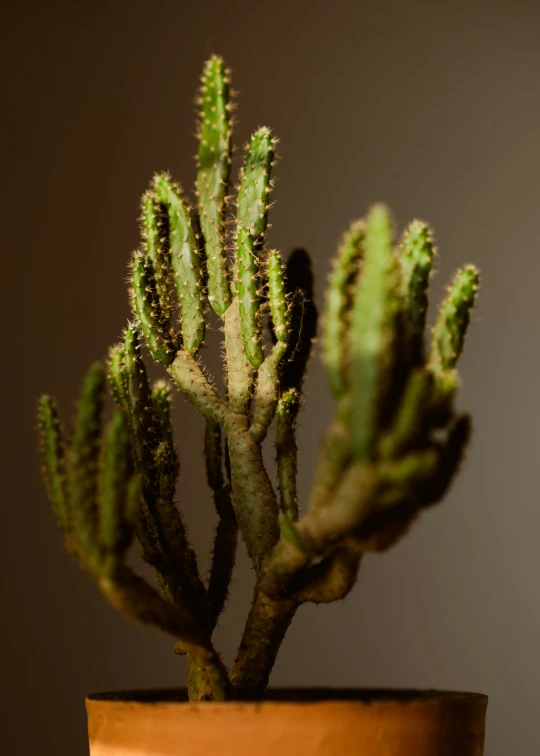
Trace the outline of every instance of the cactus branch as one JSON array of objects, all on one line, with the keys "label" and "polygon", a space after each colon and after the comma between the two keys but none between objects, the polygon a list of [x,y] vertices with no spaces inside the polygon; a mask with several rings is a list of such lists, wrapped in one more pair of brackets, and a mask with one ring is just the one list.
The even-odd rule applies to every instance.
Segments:
[{"label": "cactus branch", "polygon": [[418,364],[423,358],[423,343],[428,297],[427,290],[435,252],[432,231],[426,223],[415,219],[407,228],[404,233],[399,252],[399,257],[401,269],[401,291],[404,303],[405,319],[405,327],[413,364]]},{"label": "cactus branch", "polygon": [[386,435],[382,438],[380,446],[380,455],[385,458],[396,457],[421,440],[426,432],[426,413],[433,387],[432,374],[423,367],[412,370],[405,386],[393,425]]},{"label": "cactus branch", "polygon": [[144,242],[146,255],[152,267],[155,290],[163,318],[170,328],[172,309],[170,286],[170,258],[166,233],[166,225],[162,216],[162,209],[155,193],[148,190],[143,196],[141,204],[142,208],[141,229]]},{"label": "cactus branch", "polygon": [[105,374],[101,363],[93,363],[85,378],[78,406],[70,448],[67,454],[67,479],[74,529],[76,536],[76,548],[82,560],[91,571],[100,569],[100,554],[97,546],[98,512],[98,497],[97,476],[100,448],[100,437],[105,384]]},{"label": "cactus branch", "polygon": [[242,178],[238,194],[237,229],[237,283],[244,348],[248,359],[255,368],[259,367],[264,357],[261,344],[260,274],[262,243],[267,228],[268,196],[271,187],[270,175],[273,162],[275,141],[267,128],[263,128],[254,133],[247,147]]},{"label": "cactus branch", "polygon": [[446,442],[439,447],[439,462],[438,475],[424,484],[421,494],[423,507],[429,506],[439,501],[445,494],[458,471],[463,461],[466,449],[470,440],[472,425],[471,418],[466,412],[458,417],[450,428]]},{"label": "cactus branch", "polygon": [[127,392],[127,385],[124,350],[123,344],[116,344],[109,350],[108,363],[108,375],[111,392],[117,405],[129,418],[130,408]]},{"label": "cactus branch", "polygon": [[352,294],[362,257],[365,234],[365,227],[363,221],[355,221],[344,236],[333,264],[333,269],[330,275],[326,296],[326,304],[324,316],[324,327],[322,340],[323,358],[327,371],[330,387],[334,395],[338,397],[344,393],[350,382],[350,358],[348,341],[350,324],[349,319],[352,301]]},{"label": "cactus branch", "polygon": [[173,437],[173,432],[171,420],[171,395],[169,385],[163,381],[157,381],[152,390],[152,404],[159,423],[160,433],[160,441],[154,452],[154,456],[159,482],[159,497],[169,501],[174,498],[180,467],[180,463]]},{"label": "cactus branch", "polygon": [[99,524],[99,541],[114,558],[114,562],[121,561],[131,541],[134,523],[139,518],[140,504],[140,490],[138,478],[133,476],[132,471],[131,444],[129,431],[125,417],[120,409],[116,409],[107,429],[101,451],[98,480]]},{"label": "cactus branch", "polygon": [[167,209],[169,233],[169,243],[172,273],[180,307],[182,337],[185,349],[191,353],[196,352],[203,342],[205,330],[204,303],[202,285],[201,261],[189,209],[183,198],[181,189],[165,174],[155,177],[154,184],[156,194]]},{"label": "cactus branch", "polygon": [[352,437],[354,453],[360,460],[373,457],[375,436],[388,395],[392,388],[396,333],[395,327],[399,304],[398,295],[399,283],[397,265],[393,247],[393,233],[390,217],[385,207],[380,205],[373,207],[367,218],[364,262],[354,296],[351,330]]},{"label": "cactus branch", "polygon": [[223,472],[222,436],[220,426],[207,421],[205,429],[205,452],[207,479],[214,496],[215,508],[219,518],[215,534],[211,568],[207,592],[210,615],[213,629],[225,605],[234,567],[236,553],[238,528],[231,499],[231,488],[229,483],[225,483]]},{"label": "cactus branch", "polygon": [[295,433],[295,421],[298,410],[299,398],[299,392],[295,389],[289,389],[281,395],[277,408],[276,443],[276,455],[278,470],[281,510],[292,522],[298,518],[298,504],[296,484],[297,470],[297,447]]},{"label": "cactus branch", "polygon": [[218,424],[223,423],[226,410],[226,406],[219,397],[213,388],[196,359],[186,351],[181,350],[177,355],[174,361],[169,367],[169,371],[179,389],[196,410],[209,420]]},{"label": "cactus branch", "polygon": [[452,370],[455,366],[463,348],[466,333],[470,319],[470,314],[476,298],[479,284],[479,272],[473,265],[468,265],[458,271],[449,287],[447,296],[440,308],[436,323],[433,330],[429,365],[434,374],[439,377],[444,371]]},{"label": "cactus branch", "polygon": [[176,339],[171,329],[170,323],[165,318],[157,292],[152,264],[142,251],[136,251],[132,259],[132,301],[134,311],[138,319],[148,347],[155,361],[167,366],[171,364],[174,359],[177,349]]},{"label": "cactus branch", "polygon": [[223,241],[224,231],[223,227],[225,200],[229,176],[231,159],[231,125],[229,113],[229,80],[222,58],[213,55],[206,64],[203,72],[200,96],[200,113],[197,184],[198,207],[202,231],[205,239],[206,262],[208,277],[209,303],[218,315],[223,315],[230,304],[231,298]]},{"label": "cactus branch", "polygon": [[70,516],[66,486],[65,451],[62,430],[56,405],[49,396],[44,395],[39,398],[38,409],[38,421],[41,445],[41,451],[43,462],[43,472],[49,498],[53,506],[58,523],[63,532],[68,533],[70,526]]},{"label": "cactus branch", "polygon": [[303,576],[302,583],[295,593],[297,599],[303,603],[308,602],[317,604],[334,602],[345,598],[351,591],[356,581],[361,557],[361,551],[344,545],[337,548],[326,558],[310,567]]}]

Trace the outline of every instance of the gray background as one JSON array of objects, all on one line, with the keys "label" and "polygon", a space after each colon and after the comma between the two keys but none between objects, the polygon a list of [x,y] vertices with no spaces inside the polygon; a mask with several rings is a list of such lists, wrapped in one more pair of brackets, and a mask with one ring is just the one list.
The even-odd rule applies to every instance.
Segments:
[{"label": "gray background", "polygon": [[[416,214],[433,222],[441,255],[434,297],[457,265],[474,260],[483,270],[483,286],[462,366],[461,406],[474,410],[476,431],[465,469],[443,506],[428,512],[407,539],[385,556],[367,558],[353,594],[338,606],[302,609],[287,638],[272,678],[274,684],[423,686],[482,691],[490,695],[487,756],[540,753],[537,705],[540,622],[537,473],[539,462],[538,209],[540,196],[539,5],[533,2],[345,2],[137,2],[119,2],[13,4],[4,16],[3,73],[2,323],[4,358],[2,404],[2,589],[3,753],[61,755],[85,752],[84,693],[94,690],[175,685],[184,682],[183,662],[172,657],[170,640],[118,617],[65,554],[39,480],[33,413],[35,398],[45,388],[57,396],[68,416],[85,367],[116,339],[128,314],[124,284],[126,260],[137,243],[138,199],[154,170],[169,169],[188,187],[193,179],[193,96],[202,61],[212,51],[223,53],[234,72],[234,87],[240,91],[236,142],[241,145],[254,127],[267,123],[281,139],[271,242],[284,251],[304,244],[315,257],[320,297],[330,257],[341,231],[375,199],[391,204],[399,227]],[[208,552],[213,515],[200,464],[201,424],[180,400],[175,410],[183,462],[182,497],[199,553]],[[308,492],[318,440],[332,410],[321,369],[314,360],[300,432],[302,495]],[[217,637],[227,661],[231,661],[247,607],[251,578],[242,550],[234,595]]]}]

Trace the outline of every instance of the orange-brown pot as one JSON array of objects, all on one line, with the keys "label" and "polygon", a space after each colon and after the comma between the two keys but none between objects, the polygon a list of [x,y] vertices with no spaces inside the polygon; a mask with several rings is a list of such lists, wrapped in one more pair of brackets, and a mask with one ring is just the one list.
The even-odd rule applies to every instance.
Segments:
[{"label": "orange-brown pot", "polygon": [[264,702],[188,703],[182,691],[162,691],[93,695],[87,698],[90,756],[401,756],[482,756],[487,697],[479,694],[426,691],[363,691],[294,690],[290,691],[270,691]]}]

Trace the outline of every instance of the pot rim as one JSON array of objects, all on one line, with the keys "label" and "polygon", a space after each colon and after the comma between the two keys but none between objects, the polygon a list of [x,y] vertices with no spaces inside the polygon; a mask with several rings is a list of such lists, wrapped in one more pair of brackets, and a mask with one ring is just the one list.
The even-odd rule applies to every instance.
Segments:
[{"label": "pot rim", "polygon": [[474,702],[487,704],[488,699],[487,695],[474,692],[441,690],[437,689],[387,688],[364,688],[298,687],[267,688],[263,699],[245,700],[232,699],[224,702],[189,702],[186,688],[144,689],[99,692],[88,694],[86,700],[90,702],[138,704],[143,705],[169,704],[184,706],[202,705],[225,706],[235,705],[260,706],[267,704],[298,704],[305,705],[336,702],[365,705],[382,703],[387,704],[439,703],[443,702],[454,703]]}]

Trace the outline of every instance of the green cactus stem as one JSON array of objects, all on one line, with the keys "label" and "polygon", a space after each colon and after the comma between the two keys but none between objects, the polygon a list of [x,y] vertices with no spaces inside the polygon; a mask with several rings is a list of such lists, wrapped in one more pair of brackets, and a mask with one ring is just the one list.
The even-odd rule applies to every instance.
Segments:
[{"label": "green cactus stem", "polygon": [[349,319],[355,282],[357,277],[362,256],[365,236],[365,227],[362,221],[354,222],[345,235],[338,251],[330,277],[326,295],[325,324],[323,339],[323,357],[332,392],[337,398],[344,393],[350,383],[350,348],[348,343],[350,324]]},{"label": "green cactus stem", "polygon": [[276,445],[275,443],[278,466],[281,511],[292,521],[296,520],[298,516],[298,501],[296,485],[297,471],[297,448],[295,430],[295,421],[299,408],[300,395],[297,389],[289,389],[280,396],[277,408]]},{"label": "green cactus stem", "polygon": [[174,440],[171,419],[171,387],[164,381],[157,381],[152,390],[152,403],[159,423],[160,435],[160,440],[155,450],[154,455],[159,482],[159,495],[162,500],[174,500],[176,485],[180,468],[180,464]]},{"label": "green cactus stem", "polygon": [[[221,58],[213,55],[205,64],[200,92],[196,190],[197,208],[193,208],[169,174],[158,174],[142,200],[142,244],[132,261],[129,290],[136,320],[126,326],[123,342],[109,350],[108,379],[116,407],[107,425],[103,420],[105,371],[101,363],[92,366],[85,380],[71,437],[64,438],[55,405],[47,395],[40,399],[38,415],[46,487],[69,551],[94,578],[108,601],[126,615],[159,628],[174,638],[174,653],[187,656],[190,700],[261,699],[283,638],[301,604],[340,601],[351,592],[365,554],[384,551],[403,538],[423,512],[442,499],[462,464],[471,431],[471,417],[455,409],[459,381],[458,364],[479,285],[477,269],[468,264],[458,271],[437,314],[429,350],[424,354],[430,277],[434,256],[433,233],[424,221],[411,222],[397,245],[389,210],[379,203],[349,227],[338,248],[326,290],[321,353],[336,408],[321,443],[312,485],[305,502],[299,501],[297,423],[305,398],[306,369],[317,338],[317,314],[311,258],[303,249],[295,249],[286,262],[267,243],[269,200],[276,141],[266,126],[255,131],[246,148],[235,199],[228,198],[231,158],[230,77]],[[205,421],[204,454],[207,481],[217,520],[207,582],[202,580],[183,515],[185,489],[177,486],[178,479],[193,472],[181,468],[171,414],[172,392],[178,392]],[[228,599],[240,534],[253,568],[253,599],[232,669],[228,672],[213,646],[212,637]],[[215,381],[203,362],[206,332],[218,320],[222,335],[223,381]],[[157,580],[154,589],[126,565],[127,551],[134,538]],[[171,380],[149,385],[145,353]],[[265,440],[275,448],[274,470]],[[172,326],[179,312],[178,334]]]},{"label": "green cactus stem", "polygon": [[407,228],[403,236],[399,253],[399,258],[401,265],[401,291],[404,302],[405,314],[404,318],[407,337],[410,343],[411,357],[416,364],[421,361],[423,352],[423,342],[428,302],[428,286],[435,252],[432,231],[426,223],[415,219]]},{"label": "green cactus stem", "polygon": [[122,410],[117,408],[113,415],[106,432],[101,448],[101,455],[99,464],[98,485],[99,517],[100,531],[98,539],[105,549],[121,559],[125,553],[131,541],[134,524],[139,516],[141,491],[138,478],[132,476],[133,470],[131,451],[131,440],[127,423]]},{"label": "green cactus stem", "polygon": [[170,287],[170,258],[167,239],[159,202],[157,197],[152,191],[148,191],[143,195],[141,204],[142,208],[141,228],[143,239],[145,244],[144,248],[147,258],[151,264],[156,293],[156,298],[159,302],[160,309],[165,323],[170,327],[172,312],[172,307]]},{"label": "green cactus stem", "polygon": [[276,340],[271,353],[266,357],[258,372],[254,396],[252,404],[252,424],[250,430],[251,436],[258,441],[262,441],[274,416],[279,397],[279,375],[280,363],[286,355],[288,347],[290,322],[281,259],[278,251],[274,250],[269,253],[267,270],[268,282],[268,295],[274,335]]},{"label": "green cactus stem", "polygon": [[351,345],[352,441],[354,453],[359,459],[368,459],[373,456],[376,433],[388,394],[391,390],[396,342],[396,320],[399,307],[399,284],[397,264],[393,244],[393,232],[390,217],[385,207],[379,205],[371,209],[366,222],[365,249],[362,272],[357,285],[352,306],[350,341]]},{"label": "green cactus stem", "polygon": [[43,461],[43,474],[49,498],[53,506],[57,521],[62,530],[65,534],[70,526],[70,517],[66,487],[65,452],[62,430],[56,405],[50,396],[44,395],[39,398],[38,409],[38,420],[41,443],[41,453]]},{"label": "green cactus stem", "polygon": [[222,316],[230,304],[231,297],[224,246],[224,214],[231,160],[231,130],[229,91],[229,78],[222,59],[213,55],[206,64],[203,72],[199,103],[200,109],[197,185],[198,207],[201,227],[205,242],[206,262],[208,277],[208,297],[210,304],[216,313]]},{"label": "green cactus stem", "polygon": [[262,244],[267,227],[268,197],[271,188],[270,175],[273,164],[275,141],[266,127],[255,132],[250,141],[246,150],[242,179],[238,192],[237,233],[237,284],[244,349],[249,360],[254,367],[258,369],[264,358],[261,342],[260,279]]},{"label": "green cactus stem", "polygon": [[474,304],[479,284],[479,274],[476,266],[468,265],[458,271],[449,287],[447,296],[440,308],[436,323],[433,330],[429,365],[434,374],[439,377],[442,372],[453,369],[462,351],[470,318],[470,313]]},{"label": "green cactus stem", "polygon": [[234,568],[237,544],[238,527],[231,499],[231,489],[230,482],[225,482],[223,471],[222,435],[220,426],[207,421],[205,429],[205,449],[206,469],[208,484],[213,492],[216,511],[219,518],[215,534],[210,575],[208,585],[208,600],[213,630],[224,608],[226,602]]},{"label": "green cactus stem", "polygon": [[91,569],[99,569],[100,557],[97,538],[98,480],[98,471],[101,427],[105,386],[105,373],[101,364],[95,363],[90,369],[85,379],[79,402],[72,439],[67,455],[67,481],[77,545]]},{"label": "green cactus stem", "polygon": [[173,362],[177,351],[174,334],[172,332],[170,324],[166,319],[161,308],[161,301],[158,297],[152,264],[142,251],[134,252],[132,260],[132,276],[133,308],[137,317],[149,348],[155,361],[168,366]]},{"label": "green cactus stem", "polygon": [[124,350],[122,344],[116,344],[110,348],[108,359],[108,376],[111,392],[116,403],[128,417],[131,409],[130,408],[127,390],[127,380],[126,375]]},{"label": "green cactus stem", "polygon": [[157,175],[154,180],[155,192],[168,211],[169,244],[172,274],[178,298],[181,316],[181,331],[185,349],[191,353],[196,352],[203,342],[205,330],[204,303],[202,292],[203,287],[200,257],[189,209],[183,198],[180,187],[166,175]]}]

